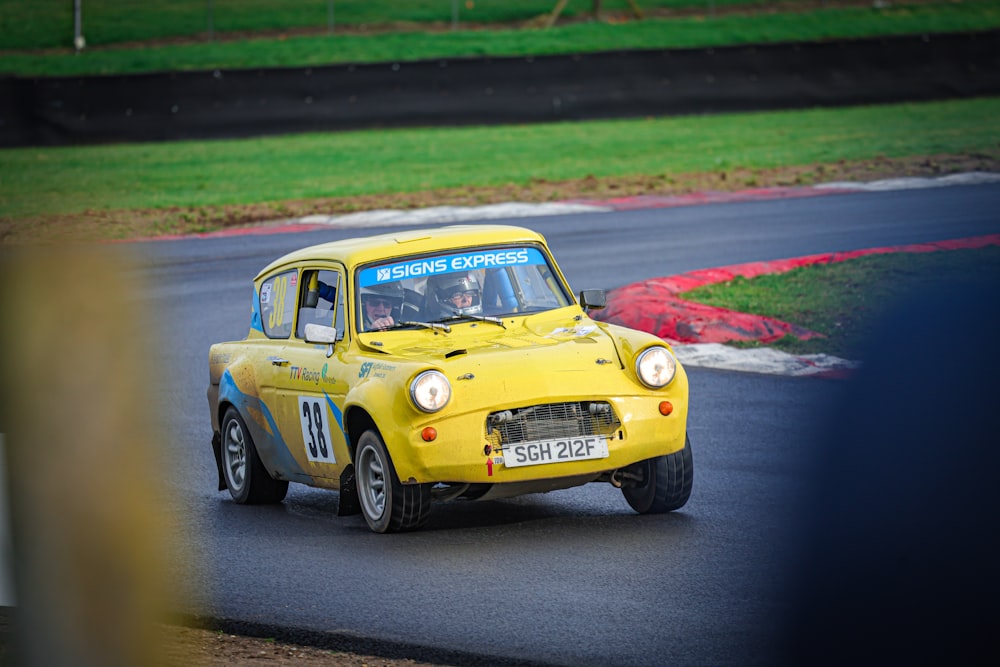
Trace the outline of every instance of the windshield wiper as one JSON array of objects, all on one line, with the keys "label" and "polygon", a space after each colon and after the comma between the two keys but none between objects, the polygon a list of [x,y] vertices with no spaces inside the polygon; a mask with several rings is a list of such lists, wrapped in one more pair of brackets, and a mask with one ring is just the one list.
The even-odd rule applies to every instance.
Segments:
[{"label": "windshield wiper", "polygon": [[396,328],[404,326],[416,326],[431,329],[444,331],[446,333],[450,333],[451,329],[448,325],[438,322],[407,321],[403,321],[395,324],[392,328]]},{"label": "windshield wiper", "polygon": [[484,322],[488,322],[500,325],[502,328],[507,329],[501,318],[497,317],[471,314],[465,314],[455,313],[453,315],[435,320],[435,322],[453,321],[469,319]]}]

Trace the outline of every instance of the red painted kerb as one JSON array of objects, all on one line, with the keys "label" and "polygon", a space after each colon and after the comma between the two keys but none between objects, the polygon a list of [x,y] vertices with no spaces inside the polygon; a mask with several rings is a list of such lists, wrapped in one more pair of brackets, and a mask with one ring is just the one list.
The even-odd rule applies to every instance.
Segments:
[{"label": "red painted kerb", "polygon": [[927,243],[818,254],[795,258],[763,262],[755,262],[694,271],[677,275],[651,279],[619,287],[608,292],[608,307],[590,314],[596,319],[652,333],[668,341],[679,343],[719,343],[756,340],[767,344],[790,334],[806,339],[822,335],[780,320],[709,306],[681,299],[676,295],[701,286],[729,281],[738,276],[749,278],[770,273],[780,273],[804,266],[833,263],[869,255],[903,252],[933,252],[947,250],[980,248],[1000,244],[1000,234]]}]

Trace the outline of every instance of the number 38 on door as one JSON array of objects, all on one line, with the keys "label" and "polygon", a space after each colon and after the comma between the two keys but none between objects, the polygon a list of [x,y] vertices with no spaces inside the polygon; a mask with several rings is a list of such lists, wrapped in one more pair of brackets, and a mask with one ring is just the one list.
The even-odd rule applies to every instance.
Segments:
[{"label": "number 38 on door", "polygon": [[299,414],[301,423],[303,439],[307,456],[310,461],[325,463],[336,463],[331,440],[329,436],[330,428],[326,407],[319,398],[308,396],[299,396]]}]

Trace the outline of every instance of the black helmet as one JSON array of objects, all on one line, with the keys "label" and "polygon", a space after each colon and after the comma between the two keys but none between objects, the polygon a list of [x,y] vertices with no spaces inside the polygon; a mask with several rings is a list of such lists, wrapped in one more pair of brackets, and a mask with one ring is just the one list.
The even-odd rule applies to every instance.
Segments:
[{"label": "black helmet", "polygon": [[[480,284],[475,275],[460,272],[429,277],[427,283],[426,294],[433,299],[439,309],[442,316],[478,314],[482,313],[482,305]],[[470,305],[465,307],[458,307],[449,300],[457,293],[472,292],[472,301]]]}]

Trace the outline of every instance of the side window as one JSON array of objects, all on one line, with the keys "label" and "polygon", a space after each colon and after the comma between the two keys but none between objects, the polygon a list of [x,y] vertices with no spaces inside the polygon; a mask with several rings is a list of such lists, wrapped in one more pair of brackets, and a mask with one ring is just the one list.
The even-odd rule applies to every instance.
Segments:
[{"label": "side window", "polygon": [[292,330],[296,299],[297,271],[293,270],[271,277],[261,285],[259,298],[261,316],[264,333],[270,338],[288,338]]},{"label": "side window", "polygon": [[335,327],[338,331],[338,339],[344,335],[344,299],[343,288],[344,282],[339,272],[330,270],[308,270],[303,272],[302,279],[304,287],[298,311],[296,337],[305,338],[305,325],[312,323],[330,327]]}]

